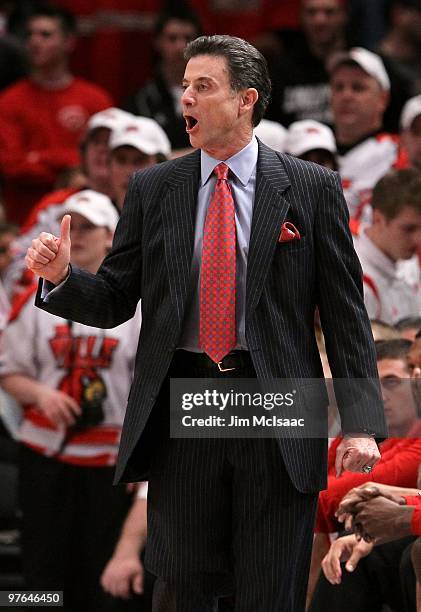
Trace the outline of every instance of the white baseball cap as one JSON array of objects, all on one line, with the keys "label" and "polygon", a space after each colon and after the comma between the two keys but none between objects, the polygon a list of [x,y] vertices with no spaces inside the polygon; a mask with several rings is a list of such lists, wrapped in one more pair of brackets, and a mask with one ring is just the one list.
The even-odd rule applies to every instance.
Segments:
[{"label": "white baseball cap", "polygon": [[81,215],[97,227],[105,227],[114,232],[119,219],[119,216],[115,207],[109,197],[97,191],[87,189],[78,192],[66,199],[60,212],[61,217],[65,214],[77,213]]},{"label": "white baseball cap", "polygon": [[86,130],[87,134],[98,128],[106,128],[112,131],[113,130],[123,127],[127,122],[133,119],[133,115],[121,109],[114,107],[110,107],[102,111],[96,113],[90,117],[87,123]]},{"label": "white baseball cap", "polygon": [[280,123],[266,119],[262,119],[258,125],[254,129],[255,135],[265,144],[276,151],[281,152],[285,151],[285,141],[287,134],[287,130]]},{"label": "white baseball cap", "polygon": [[292,123],[289,127],[285,144],[285,151],[295,156],[299,156],[310,151],[317,149],[321,149],[326,150],[333,154],[336,154],[336,148],[335,139],[332,130],[327,126],[319,122],[312,120],[303,120]]},{"label": "white baseball cap", "polygon": [[415,118],[421,115],[421,95],[417,95],[406,102],[402,110],[400,118],[400,124],[402,129],[408,129],[411,125]]},{"label": "white baseball cap", "polygon": [[333,55],[328,63],[328,68],[331,73],[340,65],[349,62],[353,62],[359,66],[363,71],[377,80],[383,90],[388,91],[390,90],[390,80],[382,60],[380,56],[362,47],[354,47],[345,52],[340,52]]},{"label": "white baseball cap", "polygon": [[154,120],[150,118],[137,116],[122,127],[114,130],[111,135],[109,144],[111,151],[121,146],[131,146],[148,155],[155,155],[160,153],[168,157],[171,152],[171,147],[170,142],[166,134],[159,124]]}]

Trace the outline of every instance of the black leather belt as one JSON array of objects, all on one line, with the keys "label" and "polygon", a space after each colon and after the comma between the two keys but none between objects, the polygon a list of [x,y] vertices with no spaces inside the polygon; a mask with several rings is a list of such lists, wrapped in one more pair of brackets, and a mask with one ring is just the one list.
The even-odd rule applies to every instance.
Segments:
[{"label": "black leather belt", "polygon": [[227,355],[218,363],[214,362],[206,353],[197,353],[180,349],[175,352],[176,358],[186,366],[210,369],[217,369],[222,372],[245,368],[249,368],[252,364],[250,353],[242,350],[232,351]]}]

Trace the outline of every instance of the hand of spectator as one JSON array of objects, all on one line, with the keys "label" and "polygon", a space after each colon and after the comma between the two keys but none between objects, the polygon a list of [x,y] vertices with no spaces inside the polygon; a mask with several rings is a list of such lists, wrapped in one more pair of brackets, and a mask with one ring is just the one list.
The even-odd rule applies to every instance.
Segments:
[{"label": "hand of spectator", "polygon": [[70,215],[65,215],[62,220],[61,224],[60,237],[58,238],[49,233],[43,232],[37,238],[32,241],[32,246],[28,248],[25,262],[28,268],[37,275],[57,285],[66,278],[69,269],[71,244],[70,239],[70,225],[71,219]]},{"label": "hand of spectator", "polygon": [[42,413],[56,425],[72,426],[75,422],[75,416],[80,415],[81,411],[80,407],[76,401],[70,396],[63,392],[58,390],[43,386],[38,393],[37,400],[37,408]]},{"label": "hand of spectator", "polygon": [[345,436],[337,448],[336,455],[335,468],[337,478],[341,475],[344,470],[348,470],[352,472],[362,472],[364,467],[368,466],[373,467],[380,458],[380,453],[374,438],[370,436],[363,437],[358,434]]},{"label": "hand of spectator", "polygon": [[143,594],[143,588],[144,570],[140,559],[136,556],[125,557],[113,556],[108,563],[105,568],[100,579],[101,587],[113,596],[128,599],[132,593]]},{"label": "hand of spectator", "polygon": [[358,487],[351,489],[344,497],[340,503],[335,514],[337,517],[339,522],[344,522],[346,530],[353,530],[353,518],[355,514],[361,506],[361,502],[380,496],[382,496],[393,501],[398,504],[404,504],[405,501],[403,497],[390,492],[394,488],[384,484],[370,482]]},{"label": "hand of spectator", "polygon": [[345,567],[348,572],[352,572],[357,566],[361,558],[365,557],[372,551],[373,545],[362,540],[358,541],[355,535],[353,534],[347,536],[341,537],[333,542],[328,552],[322,561],[322,569],[327,580],[332,584],[340,584],[342,576],[341,562],[346,561]]},{"label": "hand of spectator", "polygon": [[411,535],[411,521],[414,510],[414,507],[402,505],[384,497],[379,496],[361,503],[354,518],[354,528],[357,538],[362,538],[367,542],[379,540],[389,540],[398,539],[406,536]]}]

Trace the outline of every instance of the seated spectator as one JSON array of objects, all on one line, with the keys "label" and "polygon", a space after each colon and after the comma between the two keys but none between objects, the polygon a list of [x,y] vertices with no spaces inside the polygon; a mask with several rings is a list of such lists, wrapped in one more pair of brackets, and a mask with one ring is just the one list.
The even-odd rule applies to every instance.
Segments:
[{"label": "seated spectator", "polygon": [[154,165],[169,158],[171,151],[171,145],[163,129],[152,119],[144,117],[136,117],[120,129],[113,130],[109,145],[111,153],[109,173],[114,197],[118,210],[122,210],[123,205],[130,177],[135,171]]},{"label": "seated spectator", "polygon": [[349,52],[338,54],[332,57],[329,64],[332,94],[331,100],[335,129],[339,168],[345,197],[352,218],[359,220],[370,214],[365,209],[370,206],[372,189],[376,183],[393,165],[398,155],[398,140],[396,136],[382,131],[383,116],[389,101],[390,80],[380,57],[364,48],[353,48]]},{"label": "seated spectator", "polygon": [[188,42],[200,35],[201,29],[198,19],[192,11],[182,6],[163,12],[158,16],[154,30],[154,44],[158,58],[156,75],[151,81],[130,97],[125,106],[126,110],[134,114],[152,118],[159,123],[166,133],[173,149],[179,149],[190,148],[190,142],[185,127],[185,121],[182,115],[181,102],[182,89],[181,84],[185,67],[184,50]]},{"label": "seated spectator", "polygon": [[413,286],[401,275],[398,264],[399,260],[409,260],[421,245],[421,174],[410,168],[401,170],[392,170],[377,183],[373,191],[372,200],[373,216],[371,225],[363,229],[355,240],[355,248],[363,269],[364,297],[366,307],[370,318],[379,319],[392,325],[404,317],[421,315],[421,295],[419,287]]},{"label": "seated spectator", "polygon": [[398,332],[402,338],[409,340],[414,343],[416,336],[421,330],[421,316],[415,317],[407,317],[400,320],[396,323],[395,327]]},{"label": "seated spectator", "polygon": [[[334,456],[338,440],[329,448],[329,478],[327,490],[320,493],[316,527],[316,535],[312,559],[322,559],[328,547],[326,534],[338,531],[341,526],[337,517],[337,511],[342,498],[353,488],[368,482],[401,486],[409,488],[417,485],[418,467],[421,457],[421,442],[419,438],[421,426],[410,382],[410,373],[407,363],[407,355],[411,342],[404,340],[394,340],[376,343],[378,368],[387,421],[391,437],[380,445],[382,457],[369,474],[344,474],[339,478],[335,478]],[[357,587],[350,590],[339,591],[328,587],[326,583],[319,583],[310,608],[311,612],[328,609],[359,612],[380,611],[384,601],[394,604],[399,601],[401,596],[396,586],[397,566],[406,542],[394,552],[390,552],[390,558],[380,558],[378,562],[376,588],[372,589],[374,577],[362,579]],[[394,559],[393,563],[387,559]],[[350,591],[353,595],[350,599]]]},{"label": "seated spectator", "polygon": [[[33,285],[15,304],[9,323],[1,338],[1,359],[0,374],[2,387],[24,406],[24,416],[19,432],[20,444],[20,505],[22,512],[23,571],[27,590],[65,590],[64,609],[70,611],[103,612],[114,609],[113,600],[104,594],[99,583],[100,575],[111,554],[131,501],[124,487],[113,487],[112,482],[122,424],[132,375],[140,324],[140,309],[133,319],[110,330],[87,327],[49,314],[36,308],[32,302],[37,286]],[[70,197],[60,211],[71,214],[71,261],[95,273],[110,246],[118,215],[109,197],[87,189]]]},{"label": "seated spectator", "polygon": [[401,167],[412,167],[421,171],[421,94],[407,101],[402,111],[400,122],[401,126],[401,138],[402,150],[399,162]]},{"label": "seated spectator", "polygon": [[[81,164],[84,174],[83,189],[89,188],[109,196],[113,193],[110,176],[110,153],[108,143],[112,131],[121,127],[133,119],[132,115],[117,108],[112,107],[92,115],[87,124],[87,128],[80,145],[81,157]],[[13,287],[13,293],[19,293],[32,283],[32,276],[26,268],[24,261],[24,256],[33,239],[37,237],[43,231],[56,235],[59,231],[59,224],[60,212],[65,201],[73,194],[80,190],[80,186],[76,185],[51,192],[41,199],[33,208],[21,228],[20,234],[14,244],[14,258],[10,272],[10,277]]]},{"label": "seated spectator", "polygon": [[0,173],[4,204],[8,220],[21,224],[33,205],[52,188],[61,171],[79,165],[78,145],[88,119],[92,114],[110,106],[112,102],[108,94],[97,86],[72,75],[69,69],[69,56],[75,44],[76,23],[74,17],[64,9],[46,6],[42,6],[34,10],[27,23],[28,34],[27,43],[32,71],[31,76],[17,82],[0,93]]},{"label": "seated spectator", "polygon": [[273,66],[271,75],[273,86],[272,99],[266,116],[286,126],[295,121],[311,119],[326,123],[333,123],[329,100],[330,95],[329,76],[326,67],[326,61],[332,53],[346,48],[345,31],[347,12],[343,0],[300,0],[300,19],[303,36],[298,38],[293,45],[286,49],[279,62]]},{"label": "seated spectator", "polygon": [[337,169],[335,138],[332,131],[328,126],[313,120],[306,120],[292,123],[289,127],[285,145],[285,152],[305,160],[314,162],[333,170]]},{"label": "seated spectator", "polygon": [[390,27],[379,46],[379,50],[384,56],[388,58],[394,69],[400,73],[412,86],[411,94],[413,95],[421,93],[421,4],[420,0],[392,0],[390,11]]}]

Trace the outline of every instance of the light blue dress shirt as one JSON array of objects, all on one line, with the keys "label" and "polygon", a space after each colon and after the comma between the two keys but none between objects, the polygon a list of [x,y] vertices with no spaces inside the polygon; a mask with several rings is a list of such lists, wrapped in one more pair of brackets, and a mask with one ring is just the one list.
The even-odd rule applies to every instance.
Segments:
[{"label": "light blue dress shirt", "polygon": [[230,158],[226,160],[214,159],[202,150],[201,155],[201,182],[198,193],[193,254],[190,281],[190,288],[183,328],[178,348],[196,352],[203,352],[199,345],[199,298],[201,258],[204,226],[208,208],[215,188],[216,177],[212,170],[222,161],[230,168],[228,179],[231,187],[235,205],[235,217],[237,241],[236,254],[236,309],[237,349],[248,350],[245,335],[245,316],[247,263],[256,181],[256,170],[258,154],[258,142],[254,136],[249,144]]}]

